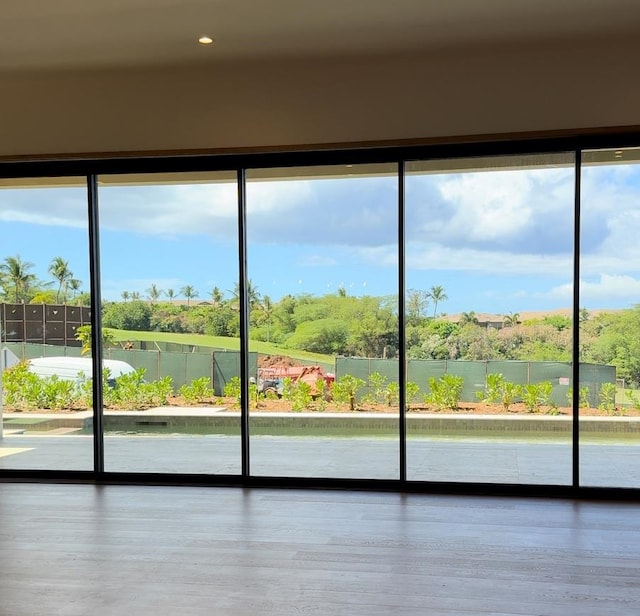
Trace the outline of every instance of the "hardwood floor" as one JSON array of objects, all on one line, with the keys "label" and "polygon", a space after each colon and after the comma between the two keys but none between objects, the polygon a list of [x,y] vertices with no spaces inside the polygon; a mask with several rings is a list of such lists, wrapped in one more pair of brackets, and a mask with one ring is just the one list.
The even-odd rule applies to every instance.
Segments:
[{"label": "hardwood floor", "polygon": [[640,615],[640,504],[418,495],[387,493],[216,488],[68,485],[0,483],[0,615],[5,616],[129,616],[169,615],[258,616],[316,614],[324,616],[501,615]]}]

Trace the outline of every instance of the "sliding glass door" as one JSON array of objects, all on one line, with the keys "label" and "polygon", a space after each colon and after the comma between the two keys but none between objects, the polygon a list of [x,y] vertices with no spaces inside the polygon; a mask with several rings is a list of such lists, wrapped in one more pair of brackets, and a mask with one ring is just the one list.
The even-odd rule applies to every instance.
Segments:
[{"label": "sliding glass door", "polygon": [[397,165],[344,165],[340,166],[278,169],[250,169],[247,174],[247,206],[249,335],[252,347],[258,351],[250,398],[251,472],[255,475],[333,478],[397,479],[399,475],[398,364],[398,188]]},{"label": "sliding glass door", "polygon": [[638,240],[640,233],[640,151],[636,148],[587,151],[583,154],[581,215],[580,304],[579,332],[581,360],[589,365],[581,371],[579,394],[580,420],[580,483],[585,486],[639,488],[640,481],[640,251]]},{"label": "sliding glass door", "polygon": [[234,293],[238,278],[237,186],[235,173],[214,173],[154,174],[138,176],[100,176],[99,181],[103,346],[105,373],[104,401],[105,470],[123,472],[232,474],[240,473],[240,409],[235,396],[229,394],[227,386],[237,373],[240,362],[238,337],[239,319]]},{"label": "sliding glass door", "polygon": [[0,402],[0,468],[44,470],[93,470],[92,399],[86,386],[90,381],[91,361],[82,356],[82,336],[90,321],[90,292],[87,199],[87,183],[85,178],[29,178],[21,180],[2,180],[0,186],[0,363],[2,369],[2,398]]},{"label": "sliding glass door", "polygon": [[571,386],[573,278],[574,182],[573,154],[511,156],[410,162],[406,168],[406,332],[408,367],[408,479],[424,481],[505,483],[510,484],[571,484],[572,455],[571,439],[572,409],[567,396]]}]

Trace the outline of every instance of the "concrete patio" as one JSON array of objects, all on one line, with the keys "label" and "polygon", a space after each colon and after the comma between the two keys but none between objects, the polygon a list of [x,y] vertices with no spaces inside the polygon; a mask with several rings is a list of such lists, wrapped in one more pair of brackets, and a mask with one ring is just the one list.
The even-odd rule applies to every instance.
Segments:
[{"label": "concrete patio", "polygon": [[[542,430],[538,434],[523,430],[498,434],[492,431],[437,433],[430,435],[409,436],[407,450],[408,479],[422,481],[454,481],[570,485],[572,455],[569,434],[564,429],[553,432]],[[258,476],[387,479],[397,479],[399,474],[398,438],[391,432],[382,429],[379,434],[348,432],[348,436],[320,433],[308,428],[306,434],[267,430],[257,422],[251,440],[251,474]],[[105,470],[117,472],[240,474],[240,450],[239,423],[226,427],[223,433],[199,434],[153,431],[167,426],[156,426],[148,414],[136,433],[124,431],[105,435]],[[4,436],[0,441],[0,469],[89,470],[93,468],[93,440],[89,430],[60,426],[44,430],[12,429],[6,414]],[[581,447],[581,484],[587,486],[640,487],[640,439],[635,431],[612,433],[609,438],[597,438],[587,432]]]}]

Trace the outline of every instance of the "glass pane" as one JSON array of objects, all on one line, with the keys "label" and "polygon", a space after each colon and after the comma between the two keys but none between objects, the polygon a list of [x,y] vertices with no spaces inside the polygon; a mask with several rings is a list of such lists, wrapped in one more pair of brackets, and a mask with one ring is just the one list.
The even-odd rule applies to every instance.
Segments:
[{"label": "glass pane", "polygon": [[566,154],[413,162],[406,169],[406,332],[408,364],[408,478],[412,480],[561,484],[571,483],[571,410],[566,398],[571,376],[574,176],[572,155]]},{"label": "glass pane", "polygon": [[78,337],[79,329],[90,320],[87,202],[86,178],[37,178],[22,180],[3,180],[0,184],[0,333],[0,358],[3,392],[0,403],[0,468],[51,470],[93,470],[92,399],[87,394],[92,361],[81,357],[81,346]]},{"label": "glass pane", "polygon": [[251,472],[255,475],[311,477],[398,479],[399,473],[398,410],[397,240],[398,218],[397,169],[395,165],[346,166],[248,171],[247,176],[247,218],[251,348],[258,353],[251,389],[250,427],[251,439]]},{"label": "glass pane", "polygon": [[225,384],[239,373],[238,317],[231,296],[238,273],[237,220],[237,187],[234,173],[140,175],[100,177],[101,264],[105,366],[109,371],[105,378],[105,470],[112,471],[175,473],[238,474],[240,470],[240,415],[234,399],[224,399]]},{"label": "glass pane", "polygon": [[640,231],[640,149],[631,149],[590,151],[583,154],[581,219],[580,336],[581,367],[580,382],[580,485],[606,487],[640,487],[640,341],[640,266],[638,242]]}]

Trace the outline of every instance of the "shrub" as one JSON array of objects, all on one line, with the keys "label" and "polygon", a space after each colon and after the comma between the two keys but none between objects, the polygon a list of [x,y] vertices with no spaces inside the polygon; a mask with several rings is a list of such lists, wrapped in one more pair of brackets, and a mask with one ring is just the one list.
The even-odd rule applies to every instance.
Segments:
[{"label": "shrub", "polygon": [[[589,396],[590,392],[589,387],[585,386],[581,386],[579,390],[579,408],[590,408],[590,403]],[[568,405],[572,407],[573,401],[573,389],[574,388],[570,387],[567,392],[567,397]]]},{"label": "shrub", "polygon": [[487,374],[486,381],[485,390],[476,394],[477,398],[482,401],[490,404],[497,403],[501,403],[507,412],[510,406],[518,400],[523,394],[523,386],[505,380],[502,374],[499,373]]},{"label": "shrub", "polygon": [[235,398],[235,406],[240,407],[241,391],[241,382],[239,376],[233,376],[230,380],[226,382],[223,391],[225,397]]},{"label": "shrub", "polygon": [[[386,387],[383,393],[384,395],[384,402],[389,406],[397,406],[399,403],[399,384],[395,381],[391,381]],[[414,382],[408,381],[405,387],[405,398],[407,406],[415,399],[420,390],[420,388],[418,384]]]},{"label": "shrub", "polygon": [[462,377],[449,374],[445,374],[437,380],[434,376],[429,378],[430,393],[425,398],[426,402],[434,405],[440,410],[448,408],[456,411],[461,397],[463,382],[464,382]]},{"label": "shrub", "polygon": [[282,380],[282,398],[288,401],[292,401],[293,397],[294,384],[291,377],[284,377]]},{"label": "shrub", "polygon": [[369,391],[366,397],[366,401],[372,403],[380,403],[386,401],[386,395],[387,385],[386,387],[387,377],[378,372],[374,372],[369,375],[368,382]]},{"label": "shrub", "polygon": [[76,408],[82,401],[82,391],[74,382],[60,379],[55,375],[44,378],[39,377],[28,370],[28,362],[24,361],[12,367],[5,370],[2,376],[3,381],[4,399],[5,404],[18,410],[26,410],[49,409],[55,410]]},{"label": "shrub", "polygon": [[115,302],[107,305],[104,310],[102,319],[103,327],[108,328],[143,331],[149,331],[151,327],[151,307],[147,302],[140,300],[135,300],[128,302]]},{"label": "shrub", "polygon": [[505,411],[508,411],[511,404],[515,403],[520,396],[522,392],[522,388],[520,385],[510,382],[504,382],[502,386],[501,401],[503,405]]},{"label": "shrub", "polygon": [[616,388],[615,384],[611,383],[603,383],[600,389],[599,396],[600,403],[598,408],[606,411],[610,414],[615,412],[615,402]]},{"label": "shrub", "polygon": [[105,389],[111,404],[124,409],[147,408],[151,406],[165,405],[173,391],[172,379],[170,376],[148,383],[144,381],[145,369],[141,368],[130,373],[122,375],[116,378],[114,387]]},{"label": "shrub", "polygon": [[639,396],[637,392],[631,390],[627,390],[626,394],[629,401],[631,402],[632,408],[637,409],[635,410],[640,410],[640,394]]},{"label": "shrub", "polygon": [[356,397],[359,390],[366,385],[365,381],[351,375],[344,375],[333,384],[332,390],[335,401],[349,404],[350,410],[355,410]]},{"label": "shrub", "polygon": [[311,387],[309,383],[302,381],[298,381],[292,389],[292,411],[301,411],[310,407],[313,400],[311,393]]},{"label": "shrub", "polygon": [[486,381],[485,390],[476,394],[477,398],[482,401],[490,404],[495,403],[502,402],[503,391],[504,385],[506,381],[501,373],[492,373],[486,375]]},{"label": "shrub", "polygon": [[331,392],[330,388],[324,378],[318,378],[315,383],[315,387],[317,394],[315,398],[318,410],[322,411],[326,410],[327,402],[331,397]]},{"label": "shrub", "polygon": [[179,389],[179,393],[188,403],[201,403],[206,400],[211,399],[214,395],[214,391],[210,384],[211,382],[209,377],[200,377],[202,378],[195,379],[189,384],[182,385]]},{"label": "shrub", "polygon": [[541,383],[522,385],[521,388],[521,395],[527,411],[531,413],[538,412],[542,406],[556,407],[551,403],[550,398],[552,391],[552,385],[550,381],[540,382]]},{"label": "shrub", "polygon": [[386,402],[388,406],[393,406],[399,404],[399,384],[394,381],[389,383],[386,390]]},{"label": "shrub", "polygon": [[405,387],[405,396],[407,405],[411,403],[416,397],[420,390],[420,388],[418,384],[414,382],[408,381]]}]

